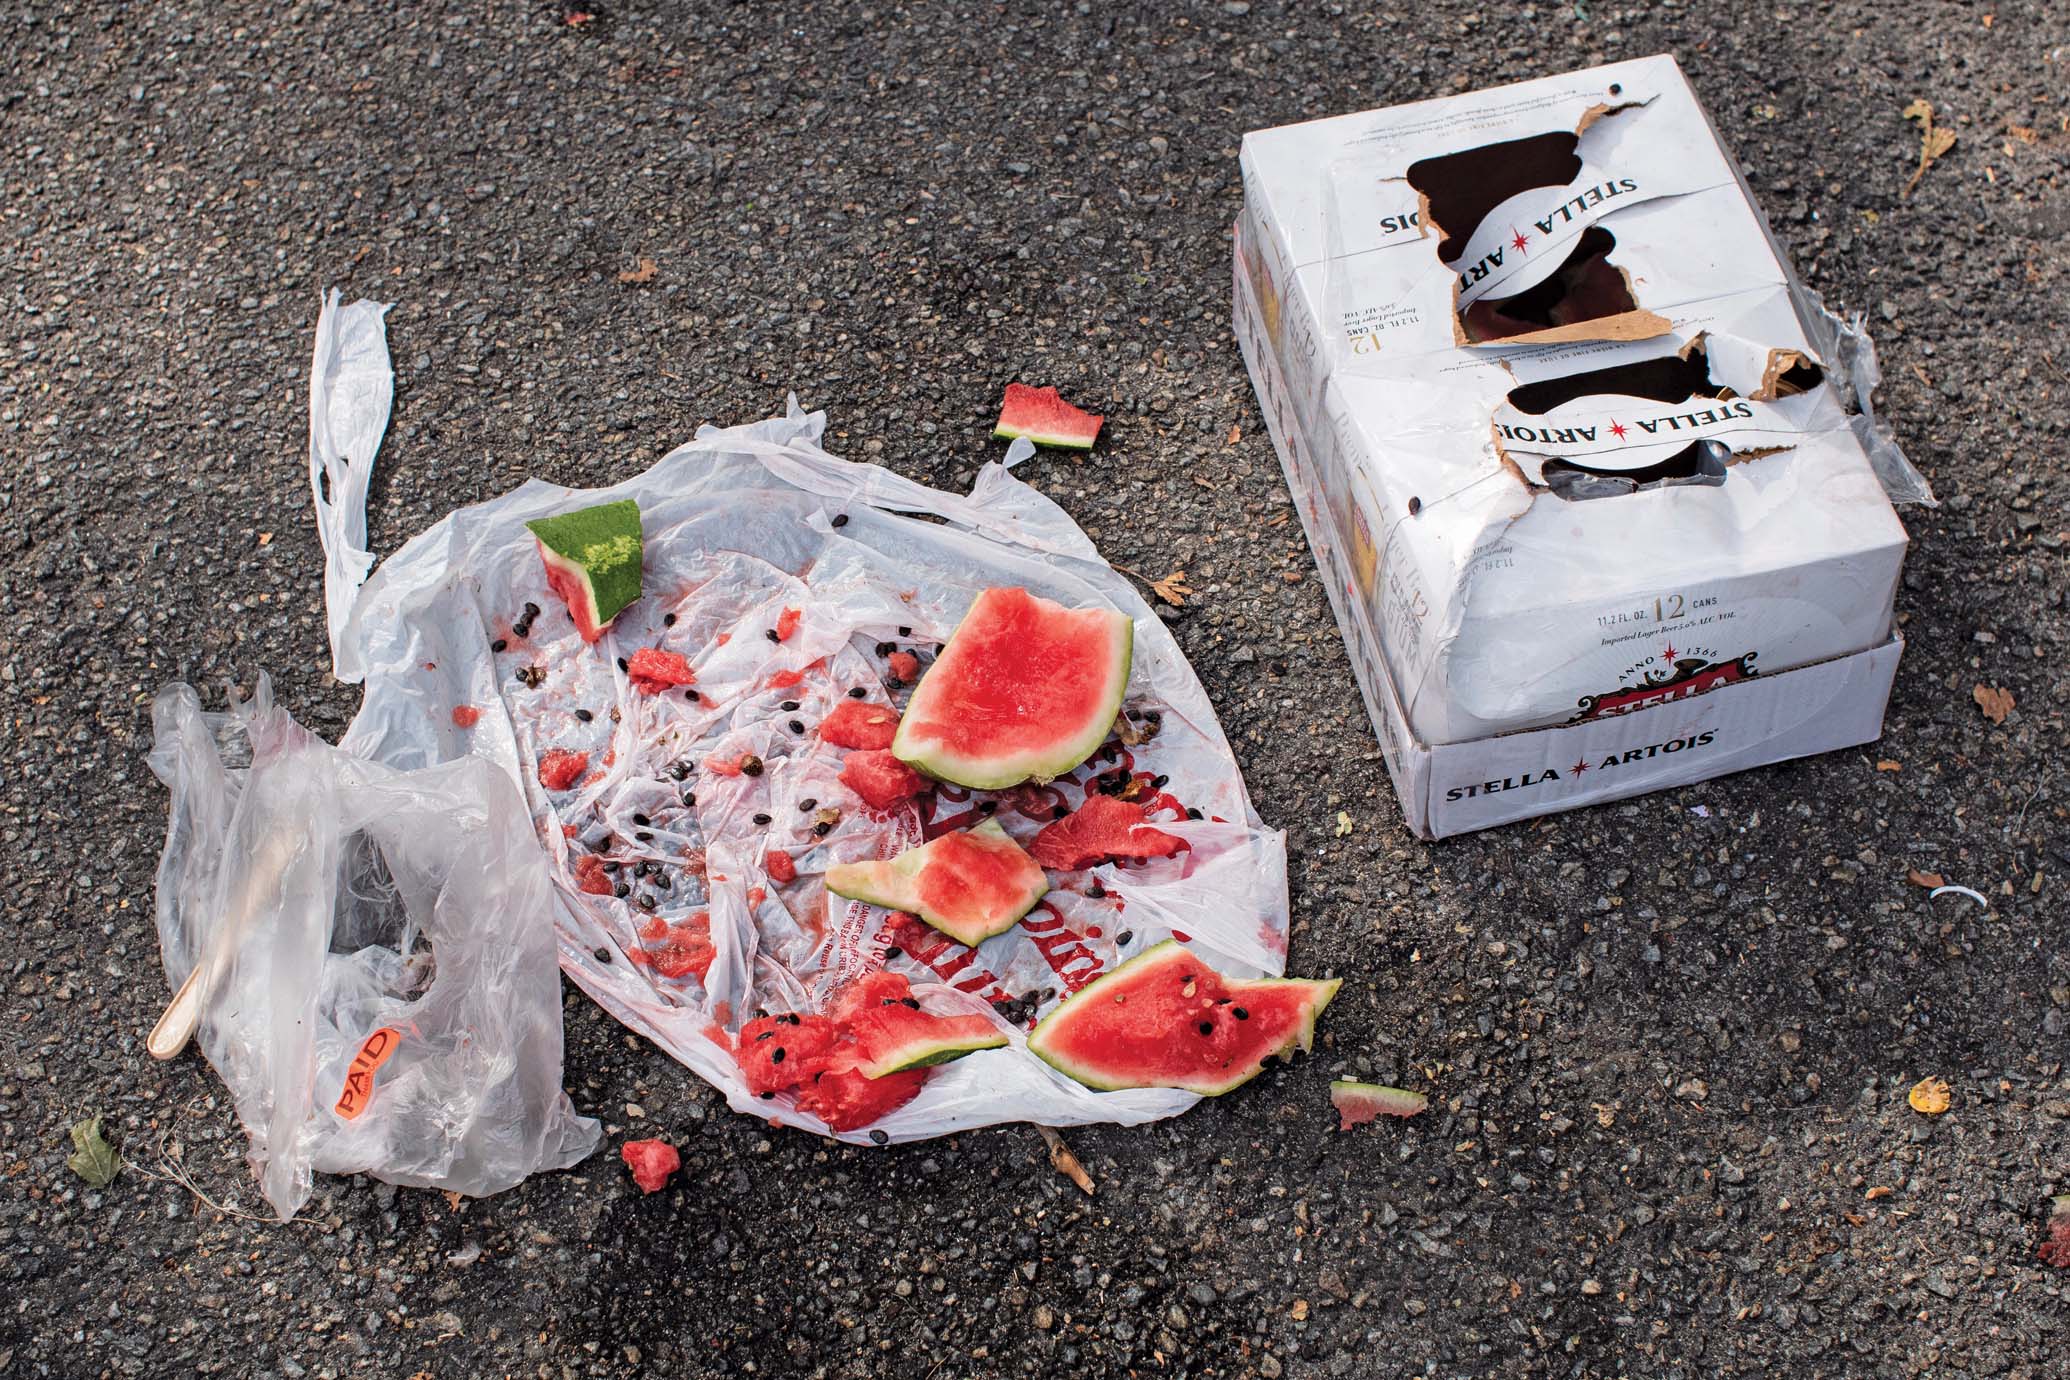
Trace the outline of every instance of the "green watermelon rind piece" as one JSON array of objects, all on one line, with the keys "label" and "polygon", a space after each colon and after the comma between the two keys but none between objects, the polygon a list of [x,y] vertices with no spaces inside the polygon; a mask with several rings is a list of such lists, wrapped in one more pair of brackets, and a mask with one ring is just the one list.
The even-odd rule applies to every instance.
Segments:
[{"label": "green watermelon rind piece", "polygon": [[1005,1047],[1009,1043],[1005,1035],[995,1030],[986,1035],[918,1037],[889,1051],[874,1061],[860,1063],[856,1066],[865,1076],[874,1079],[913,1069],[942,1065],[981,1051]]},{"label": "green watermelon rind piece", "polygon": [[1045,782],[1067,775],[1093,754],[1109,737],[1126,694],[1133,663],[1133,620],[1119,610],[1101,609],[1110,618],[1107,631],[1112,677],[1110,690],[1079,732],[1045,752],[1026,751],[987,758],[961,757],[941,745],[918,743],[916,725],[931,718],[936,698],[954,694],[950,684],[939,672],[955,647],[955,633],[915,688],[891,745],[892,754],[935,779],[977,790],[1000,790],[1030,781]]},{"label": "green watermelon rind piece", "polygon": [[[1025,901],[1009,914],[999,913],[981,925],[965,927],[923,905],[917,891],[917,875],[929,861],[934,839],[887,859],[827,866],[823,876],[824,886],[837,896],[915,915],[928,925],[969,948],[1009,930],[1029,912],[1049,890],[1048,876],[1029,858],[1027,863],[1034,874],[1025,893]],[[989,819],[965,832],[1008,843],[1026,860],[1026,855],[995,819]]]},{"label": "green watermelon rind piece", "polygon": [[1177,941],[1167,939],[1108,972],[1062,1002],[1028,1034],[1027,1049],[1066,1077],[1096,1091],[1122,1091],[1148,1087],[1172,1087],[1210,1097],[1224,1095],[1259,1075],[1271,1056],[1290,1061],[1296,1048],[1305,1053],[1311,1049],[1316,1021],[1338,991],[1342,979],[1222,979],[1232,993],[1288,986],[1312,988],[1317,997],[1284,1045],[1261,1056],[1255,1068],[1234,1071],[1225,1082],[1202,1080],[1184,1086],[1165,1083],[1147,1084],[1122,1078],[1105,1078],[1090,1069],[1073,1067],[1069,1061],[1046,1050],[1045,1032],[1060,1030],[1072,1011],[1089,1009],[1098,1001],[1112,998],[1117,992],[1181,954],[1192,965],[1213,969]]},{"label": "green watermelon rind piece", "polygon": [[[1386,1085],[1339,1079],[1330,1083],[1331,1102],[1345,1120],[1340,1130],[1372,1120],[1375,1116],[1412,1117],[1427,1109],[1430,1098],[1425,1094]],[[1355,1112],[1368,1112],[1366,1116],[1356,1116]]]},{"label": "green watermelon rind piece", "polygon": [[640,512],[635,500],[620,500],[526,522],[551,576],[556,573],[585,596],[587,610],[570,609],[579,626],[600,631],[641,594],[643,547]]}]

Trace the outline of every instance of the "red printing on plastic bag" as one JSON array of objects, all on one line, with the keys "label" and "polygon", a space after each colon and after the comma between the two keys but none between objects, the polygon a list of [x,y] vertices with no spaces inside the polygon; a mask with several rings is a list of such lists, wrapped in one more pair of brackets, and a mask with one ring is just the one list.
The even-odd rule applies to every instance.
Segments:
[{"label": "red printing on plastic bag", "polygon": [[371,1033],[362,1044],[349,1066],[342,1091],[334,1109],[337,1114],[348,1120],[356,1120],[366,1108],[371,1099],[375,1074],[393,1054],[401,1039],[400,1032],[390,1027],[382,1027]]}]

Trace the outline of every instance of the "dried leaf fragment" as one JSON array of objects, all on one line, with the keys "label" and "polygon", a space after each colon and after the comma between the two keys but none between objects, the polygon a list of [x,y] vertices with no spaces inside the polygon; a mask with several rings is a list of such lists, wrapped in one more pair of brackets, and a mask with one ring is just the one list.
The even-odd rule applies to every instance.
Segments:
[{"label": "dried leaf fragment", "polygon": [[1058,1132],[1047,1126],[1036,1125],[1048,1147],[1050,1163],[1055,1170],[1067,1176],[1087,1197],[1095,1193],[1095,1183],[1082,1164],[1068,1147]]},{"label": "dried leaf fragment", "polygon": [[1994,725],[2002,724],[2008,715],[2016,706],[2015,698],[2008,690],[1979,684],[1973,688],[1973,698],[1983,713]]},{"label": "dried leaf fragment", "polygon": [[1923,888],[1932,889],[1945,885],[1944,875],[1934,872],[1929,872],[1914,868],[1907,871],[1907,879],[1911,884]]},{"label": "dried leaf fragment", "polygon": [[1304,1299],[1296,1298],[1289,1309],[1289,1315],[1293,1321],[1304,1321],[1308,1318],[1310,1311],[1310,1304]]},{"label": "dried leaf fragment", "polygon": [[1350,835],[1354,828],[1354,822],[1348,812],[1340,810],[1337,815],[1335,836],[1340,838]]},{"label": "dried leaf fragment", "polygon": [[1935,125],[1933,105],[1922,99],[1914,99],[1902,112],[1903,118],[1920,120],[1921,126],[1921,144],[1920,159],[1917,167],[1901,192],[1901,197],[1908,197],[1931,165],[1955,145],[1957,137],[1953,131]]},{"label": "dried leaf fragment", "polygon": [[1894,773],[1901,770],[1901,763],[1891,759],[1879,759],[1874,766],[1879,773]]},{"label": "dried leaf fragment", "polygon": [[1915,1112],[1931,1116],[1944,1113],[1950,1105],[1951,1089],[1947,1082],[1939,1078],[1930,1077],[1917,1082],[1908,1093],[1907,1101]]},{"label": "dried leaf fragment", "polygon": [[651,281],[658,275],[658,265],[652,257],[641,256],[633,269],[621,272],[617,276],[618,282],[628,284],[643,284]]},{"label": "dried leaf fragment", "polygon": [[93,1189],[104,1189],[115,1179],[121,1167],[121,1157],[102,1135],[100,1116],[75,1122],[68,1130],[75,1152],[67,1158],[67,1166]]},{"label": "dried leaf fragment", "polygon": [[1187,572],[1183,569],[1174,571],[1162,578],[1151,583],[1151,587],[1160,599],[1174,606],[1183,606],[1186,597],[1195,594],[1193,588],[1186,583]]},{"label": "dried leaf fragment", "polygon": [[1227,445],[1234,446],[1240,442],[1242,434],[1241,426],[1239,422],[1231,426],[1227,436]]},{"label": "dried leaf fragment", "polygon": [[1894,1190],[1888,1186],[1879,1185],[1870,1187],[1865,1193],[1865,1198],[1872,1201],[1891,1195]]}]

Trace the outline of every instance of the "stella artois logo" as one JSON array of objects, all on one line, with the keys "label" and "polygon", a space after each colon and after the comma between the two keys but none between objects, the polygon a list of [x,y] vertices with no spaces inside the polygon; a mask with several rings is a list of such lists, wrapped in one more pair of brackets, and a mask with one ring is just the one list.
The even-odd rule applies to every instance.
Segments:
[{"label": "stella artois logo", "polygon": [[1620,678],[1620,687],[1613,691],[1581,697],[1571,723],[1614,716],[1688,698],[1756,675],[1754,651],[1720,661],[1716,652],[1706,649],[1677,649],[1671,642],[1656,655],[1627,669]]}]

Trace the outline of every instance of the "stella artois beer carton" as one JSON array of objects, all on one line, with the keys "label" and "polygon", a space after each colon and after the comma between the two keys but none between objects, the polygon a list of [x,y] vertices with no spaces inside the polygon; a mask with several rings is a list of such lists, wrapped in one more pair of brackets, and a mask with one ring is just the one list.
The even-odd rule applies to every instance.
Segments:
[{"label": "stella artois beer carton", "polygon": [[1435,838],[1876,738],[1900,649],[1891,614],[1906,538],[1890,502],[1894,485],[1930,502],[1917,475],[1865,414],[1874,355],[1798,283],[1675,61],[1664,56],[1473,94],[1254,133],[1242,145],[1247,206],[1236,230],[1236,332],[1413,830]]}]

